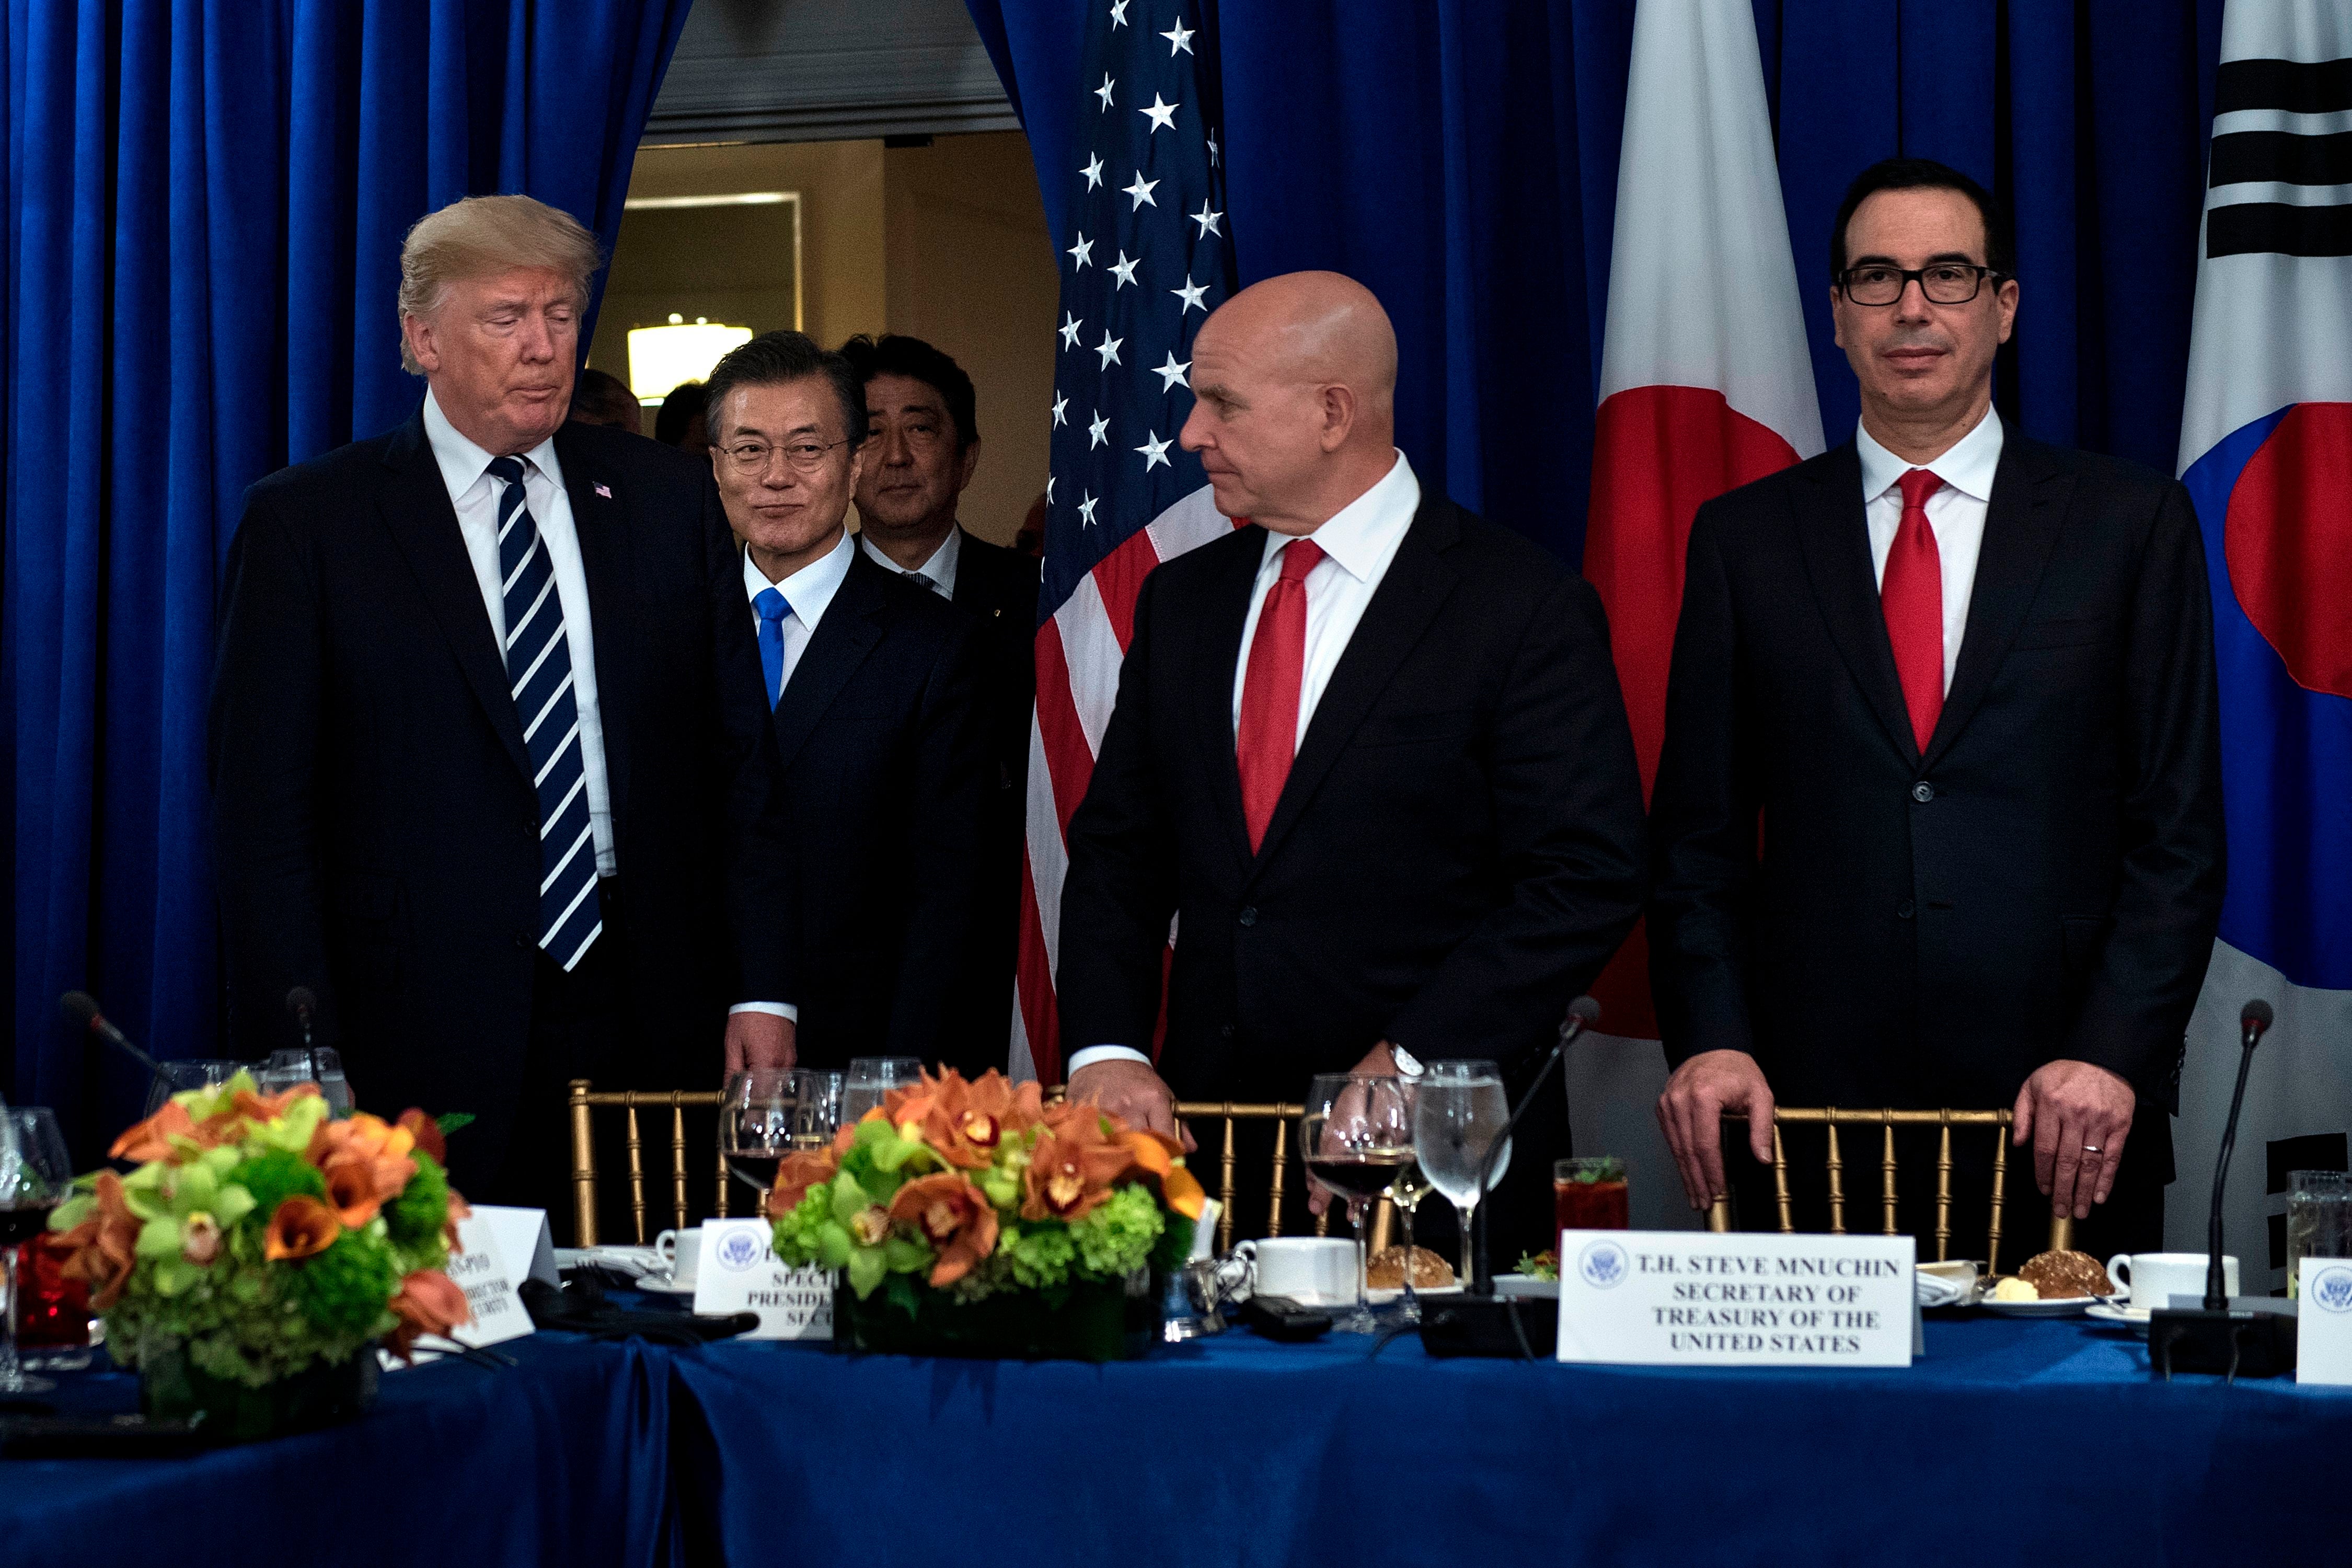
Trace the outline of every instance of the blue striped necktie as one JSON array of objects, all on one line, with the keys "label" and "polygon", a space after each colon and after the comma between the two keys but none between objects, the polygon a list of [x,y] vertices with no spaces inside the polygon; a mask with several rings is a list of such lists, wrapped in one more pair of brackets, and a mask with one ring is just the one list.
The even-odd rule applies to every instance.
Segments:
[{"label": "blue striped necktie", "polygon": [[488,471],[505,486],[498,504],[499,558],[506,625],[505,661],[534,777],[540,820],[542,879],[540,893],[538,945],[568,972],[575,966],[603,929],[572,665],[551,562],[526,503],[523,459],[503,456],[490,461]]}]

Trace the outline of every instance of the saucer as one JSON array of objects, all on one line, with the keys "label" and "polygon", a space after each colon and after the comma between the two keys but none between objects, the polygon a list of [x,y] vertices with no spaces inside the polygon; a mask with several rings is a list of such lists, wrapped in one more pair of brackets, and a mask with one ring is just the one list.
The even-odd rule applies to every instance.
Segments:
[{"label": "saucer", "polygon": [[2085,1316],[2101,1322],[2125,1328],[2144,1338],[2149,1331],[2150,1310],[2115,1306],[2104,1300],[2086,1308]]},{"label": "saucer", "polygon": [[638,1290],[652,1294],[690,1298],[695,1294],[696,1287],[693,1283],[680,1284],[668,1279],[649,1275],[637,1280],[635,1287]]},{"label": "saucer", "polygon": [[2022,1318],[2053,1318],[2080,1315],[2091,1308],[2094,1299],[2087,1296],[2029,1301],[2000,1301],[1988,1294],[1978,1303],[1983,1310],[2002,1316]]}]

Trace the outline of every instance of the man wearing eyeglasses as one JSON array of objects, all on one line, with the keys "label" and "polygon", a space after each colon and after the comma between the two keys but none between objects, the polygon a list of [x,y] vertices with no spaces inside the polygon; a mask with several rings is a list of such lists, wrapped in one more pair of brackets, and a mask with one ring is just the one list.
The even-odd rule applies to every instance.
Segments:
[{"label": "man wearing eyeglasses", "polygon": [[[2083,1221],[2085,1251],[2161,1246],[2163,1187],[2172,1175],[2167,1103],[2219,918],[2223,864],[2214,664],[2202,544],[2187,492],[2168,479],[2109,458],[2047,447],[2007,427],[1992,407],[1993,361],[2016,322],[2021,289],[1994,198],[1964,174],[1925,160],[1892,160],[1865,170],[1846,194],[1832,238],[1835,332],[1860,382],[1861,422],[1853,442],[1701,507],[1691,533],[1653,814],[1652,966],[1673,1075],[1657,1110],[1694,1207],[1733,1189],[1749,1226],[1775,1219],[1768,1179],[1773,1104],[2014,1110],[2008,1263],[2042,1248],[2038,1210]],[[1801,1229],[1826,1228],[1818,1141],[1806,1157],[1790,1152]],[[1988,1196],[1991,1150],[1968,1136],[1953,1142],[1966,1186]],[[1741,1112],[1756,1165],[1723,1158],[1718,1117]],[[1906,1227],[1922,1228],[1931,1191],[1923,1170],[1906,1195]],[[1866,1180],[1847,1186],[1875,1219],[1879,1193]]]},{"label": "man wearing eyeglasses", "polygon": [[976,700],[977,658],[971,626],[946,601],[861,554],[845,525],[866,458],[866,391],[850,363],[796,331],[757,336],[723,358],[706,382],[711,464],[730,526],[744,542],[743,579],[783,771],[782,791],[797,866],[793,904],[782,922],[799,994],[785,1012],[794,1019],[797,1066],[840,1068],[854,1056],[899,1056],[972,1068],[989,1056],[969,1026],[967,953],[974,936],[986,751]]}]

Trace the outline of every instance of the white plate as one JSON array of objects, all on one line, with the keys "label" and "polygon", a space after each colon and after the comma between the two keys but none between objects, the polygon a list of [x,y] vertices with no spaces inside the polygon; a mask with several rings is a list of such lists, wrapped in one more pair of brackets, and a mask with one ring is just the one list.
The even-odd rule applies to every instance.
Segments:
[{"label": "white plate", "polygon": [[658,1276],[648,1276],[639,1279],[634,1288],[647,1293],[677,1297],[692,1297],[697,1288],[692,1284],[678,1284]]},{"label": "white plate", "polygon": [[2127,1328],[2144,1338],[2149,1331],[2150,1310],[2119,1307],[2102,1301],[2089,1307],[2084,1315],[2100,1321]]},{"label": "white plate", "polygon": [[[1395,1288],[1371,1288],[1367,1290],[1367,1300],[1372,1306],[1382,1306],[1402,1300],[1402,1289]],[[1416,1297],[1423,1298],[1456,1296],[1463,1293],[1465,1288],[1458,1284],[1431,1289],[1417,1289]]]},{"label": "white plate", "polygon": [[2003,1316],[2025,1318],[2051,1318],[2081,1315],[2093,1304],[2094,1299],[2089,1297],[2064,1298],[2032,1301],[2000,1301],[1988,1293],[1979,1304],[1986,1310]]}]

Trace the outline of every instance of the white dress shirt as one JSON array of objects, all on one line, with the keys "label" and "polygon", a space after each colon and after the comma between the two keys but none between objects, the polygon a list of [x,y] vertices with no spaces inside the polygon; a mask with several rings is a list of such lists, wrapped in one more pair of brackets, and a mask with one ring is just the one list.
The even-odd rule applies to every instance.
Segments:
[{"label": "white dress shirt", "polygon": [[[781,624],[783,642],[782,683],[786,688],[815,629],[847,574],[855,547],[846,531],[824,556],[772,584],[746,550],[743,555],[743,574],[747,595],[751,599],[772,586],[782,595],[791,610]],[[755,607],[752,612],[756,637],[759,617]]]},{"label": "white dress shirt", "polygon": [[1897,481],[1914,467],[1927,467],[1944,482],[1924,503],[1938,554],[1943,624],[1943,680],[1948,694],[1962,640],[1983,537],[1988,507],[2003,442],[2003,427],[1998,414],[1989,406],[1979,425],[1938,458],[1926,465],[1911,465],[1886,449],[1858,424],[1856,437],[1874,578],[1883,585],[1884,571],[1900,522],[1903,502]]},{"label": "white dress shirt", "polygon": [[[1407,458],[1400,450],[1390,471],[1379,481],[1308,535],[1327,553],[1307,574],[1307,622],[1297,742],[1303,744],[1313,711],[1420,508],[1421,489]],[[1232,712],[1238,733],[1249,653],[1266,595],[1280,576],[1280,557],[1294,537],[1269,531],[1243,628],[1233,686]],[[1099,1044],[1076,1050],[1068,1061],[1067,1074],[1104,1059],[1150,1062],[1146,1053],[1125,1045]]]},{"label": "white dress shirt", "polygon": [[952,601],[961,551],[961,527],[953,526],[929,558],[911,570],[903,568],[874,544],[870,537],[861,532],[860,538],[866,552],[875,563],[889,571],[922,580],[923,584],[943,598]]},{"label": "white dress shirt", "polygon": [[[523,455],[525,502],[549,556],[566,630],[594,850],[599,876],[613,876],[617,869],[599,702],[590,603],[578,537],[551,437]],[[445,481],[484,603],[496,647],[504,648],[507,635],[498,532],[498,508],[505,485],[487,472],[495,457],[456,429],[428,390],[422,411],[427,438]]]}]

